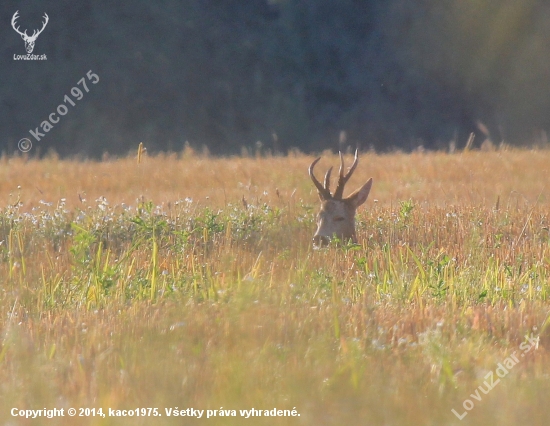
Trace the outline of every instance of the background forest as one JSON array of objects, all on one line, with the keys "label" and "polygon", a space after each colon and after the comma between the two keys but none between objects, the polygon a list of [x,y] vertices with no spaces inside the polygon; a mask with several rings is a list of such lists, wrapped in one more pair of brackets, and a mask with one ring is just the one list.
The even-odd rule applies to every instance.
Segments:
[{"label": "background forest", "polygon": [[[101,78],[38,143],[33,139],[33,153],[44,153],[53,148],[62,155],[100,156],[104,153],[125,154],[142,140],[150,151],[180,150],[187,140],[193,147],[206,147],[214,154],[240,153],[243,147],[268,150],[284,153],[293,146],[307,152],[336,147],[342,130],[346,132],[348,144],[379,150],[426,148],[448,148],[451,141],[463,147],[471,131],[477,133],[476,145],[489,138],[498,143],[521,144],[546,143],[546,130],[550,124],[550,69],[548,49],[550,42],[550,3],[539,0],[318,0],[217,0],[113,1],[7,1],[0,4],[0,149],[9,154],[17,150],[17,142],[42,123],[90,69]],[[13,60],[14,55],[25,54],[24,43],[10,25],[15,10],[19,10],[18,24],[29,33],[39,28],[45,11],[51,20],[37,40],[34,54],[47,54],[47,61]]]}]

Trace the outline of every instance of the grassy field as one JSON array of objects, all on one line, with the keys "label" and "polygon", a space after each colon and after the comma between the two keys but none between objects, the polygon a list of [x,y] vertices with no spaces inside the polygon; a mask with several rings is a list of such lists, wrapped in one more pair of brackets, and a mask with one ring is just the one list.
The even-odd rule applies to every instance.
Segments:
[{"label": "grassy field", "polygon": [[[95,162],[2,158],[0,166],[0,425],[134,425],[138,424],[283,425],[550,425],[549,297],[550,293],[550,151],[510,151],[486,152],[361,155],[359,166],[347,187],[348,193],[373,176],[374,185],[367,203],[358,211],[358,244],[314,250],[311,243],[319,200],[306,171],[312,156],[214,159],[187,152],[177,155]],[[11,416],[13,410],[64,409],[64,417],[27,419]],[[156,408],[162,417],[113,417],[108,410],[128,410]],[[188,410],[204,410],[201,418],[167,416],[167,409]],[[339,164],[336,156],[326,154],[318,168]],[[78,417],[81,408],[96,409],[96,416]],[[274,408],[295,416],[266,417]],[[69,408],[77,408],[77,418],[67,416]]]}]

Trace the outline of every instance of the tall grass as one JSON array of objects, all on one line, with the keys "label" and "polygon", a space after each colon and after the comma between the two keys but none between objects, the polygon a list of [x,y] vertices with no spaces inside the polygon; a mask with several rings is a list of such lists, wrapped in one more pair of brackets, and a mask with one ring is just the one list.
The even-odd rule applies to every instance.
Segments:
[{"label": "tall grass", "polygon": [[[374,177],[372,196],[358,215],[358,244],[313,250],[311,242],[318,200],[305,171],[312,159],[305,156],[215,159],[187,153],[146,158],[139,164],[132,158],[103,163],[3,158],[0,197],[5,207],[0,214],[0,421],[9,424],[27,424],[10,415],[11,408],[112,408],[159,407],[163,418],[78,418],[78,424],[176,424],[183,420],[165,417],[163,408],[234,409],[297,409],[301,417],[183,419],[188,423],[243,424],[460,424],[451,409],[463,412],[462,403],[483,382],[484,377],[531,336],[540,336],[538,349],[529,354],[463,419],[471,424],[547,423],[550,416],[545,397],[548,391],[548,305],[550,268],[549,201],[547,194],[549,151],[503,151],[488,153],[363,155],[348,190]],[[75,418],[35,419],[32,424],[75,424]],[[336,163],[335,156],[325,155],[323,164]]]}]

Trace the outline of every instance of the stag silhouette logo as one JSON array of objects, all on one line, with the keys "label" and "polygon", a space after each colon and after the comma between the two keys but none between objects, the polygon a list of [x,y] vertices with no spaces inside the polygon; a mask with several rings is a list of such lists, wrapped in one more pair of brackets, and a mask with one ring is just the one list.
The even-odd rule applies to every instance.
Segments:
[{"label": "stag silhouette logo", "polygon": [[33,34],[31,36],[27,35],[27,29],[23,32],[19,31],[19,26],[16,26],[16,22],[19,16],[19,11],[16,11],[12,18],[11,24],[14,30],[21,36],[25,43],[25,48],[28,54],[30,54],[33,52],[35,44],[37,38],[42,32],[45,28],[49,20],[48,16],[45,12],[43,18],[45,19],[40,30],[33,30]]}]

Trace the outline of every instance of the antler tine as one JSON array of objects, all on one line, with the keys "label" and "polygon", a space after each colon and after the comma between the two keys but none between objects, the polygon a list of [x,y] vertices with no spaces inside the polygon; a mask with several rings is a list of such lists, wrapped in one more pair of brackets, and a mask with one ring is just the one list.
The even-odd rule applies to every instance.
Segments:
[{"label": "antler tine", "polygon": [[326,173],[325,175],[324,182],[324,187],[330,195],[330,179],[332,168],[331,166]]},{"label": "antler tine", "polygon": [[334,194],[335,199],[343,199],[343,193],[345,185],[353,173],[358,164],[358,151],[356,148],[354,161],[348,172],[344,176],[344,165],[343,156],[341,152],[339,152],[340,158],[340,162],[339,177],[337,187]]},{"label": "antler tine", "polygon": [[[329,199],[332,198],[329,189],[322,186],[320,182],[319,182],[315,176],[313,171],[314,167],[318,162],[321,158],[320,156],[319,158],[318,158],[312,162],[309,168],[309,174],[314,184],[318,190],[320,196],[325,199]],[[330,178],[330,172],[328,172],[329,176]]]},{"label": "antler tine", "polygon": [[13,28],[18,34],[27,36],[26,31],[23,33],[19,30],[19,26],[16,27],[16,20],[18,19],[19,15],[18,16],[18,11],[16,11],[12,18],[12,19],[11,23]]},{"label": "antler tine", "polygon": [[47,14],[48,13],[44,13],[44,17],[42,17],[46,20],[43,22],[43,26],[41,30],[39,31],[42,32],[48,23],[49,22],[49,18]]},{"label": "antler tine", "polygon": [[41,29],[39,30],[34,30],[32,35],[31,38],[37,38],[40,33],[44,30],[46,26],[49,21],[49,17],[48,17],[47,13],[44,13],[44,17],[43,17],[45,20]]},{"label": "antler tine", "polygon": [[20,12],[16,11],[13,16],[12,19],[11,24],[12,22],[12,26],[15,26],[16,22],[16,20],[17,20],[19,16],[18,17],[18,13]]}]

